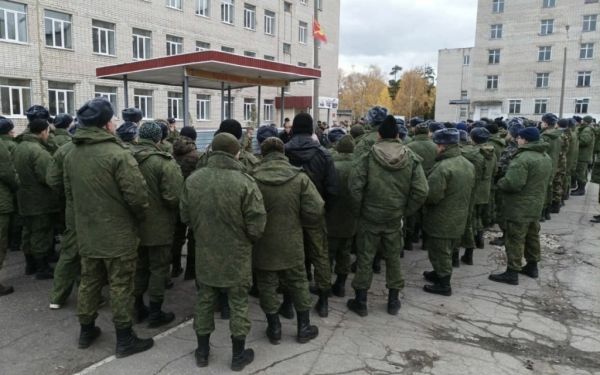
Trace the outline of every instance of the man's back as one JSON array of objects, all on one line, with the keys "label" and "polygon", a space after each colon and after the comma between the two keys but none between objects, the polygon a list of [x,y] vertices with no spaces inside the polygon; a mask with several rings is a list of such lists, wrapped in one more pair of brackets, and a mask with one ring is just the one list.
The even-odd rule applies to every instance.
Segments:
[{"label": "man's back", "polygon": [[426,174],[429,172],[435,163],[435,158],[437,154],[436,147],[427,134],[417,134],[406,146],[412,150],[423,159],[421,163],[424,170]]}]

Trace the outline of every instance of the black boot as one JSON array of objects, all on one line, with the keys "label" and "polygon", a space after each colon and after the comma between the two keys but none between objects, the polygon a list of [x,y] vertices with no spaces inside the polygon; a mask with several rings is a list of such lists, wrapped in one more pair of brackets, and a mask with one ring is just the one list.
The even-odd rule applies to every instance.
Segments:
[{"label": "black boot", "polygon": [[577,180],[577,189],[572,191],[571,192],[571,196],[582,196],[586,194],[585,183],[582,181]]},{"label": "black boot", "polygon": [[500,237],[498,237],[493,240],[490,241],[490,245],[499,246],[504,246],[505,242],[505,239],[504,234]]},{"label": "black boot", "polygon": [[393,315],[397,315],[399,310],[401,307],[401,303],[398,297],[399,291],[398,289],[389,289],[388,300],[387,308],[388,314]]},{"label": "black boot", "polygon": [[184,271],[180,264],[177,266],[173,266],[171,272],[171,278],[176,278],[180,276]]},{"label": "black boot", "polygon": [[335,282],[332,286],[332,294],[338,297],[345,297],[345,284],[347,277],[347,275],[342,274],[338,274]]},{"label": "black boot", "polygon": [[0,297],[3,296],[5,296],[13,293],[14,292],[14,288],[11,286],[5,286],[1,284],[0,285]]},{"label": "black boot", "polygon": [[465,249],[465,253],[464,254],[460,259],[463,263],[469,265],[473,265],[473,253],[474,249]]},{"label": "black boot", "polygon": [[208,367],[208,360],[210,349],[210,345],[209,343],[210,339],[210,335],[197,335],[197,339],[198,347],[195,351],[195,356],[197,367]]},{"label": "black boot", "polygon": [[544,212],[544,216],[545,220],[549,221],[550,220],[551,220],[550,206],[549,206],[545,208]]},{"label": "black boot", "polygon": [[476,248],[480,249],[484,249],[485,245],[485,243],[482,231],[477,231],[475,235],[475,242]]},{"label": "black boot", "polygon": [[444,277],[439,277],[437,282],[432,285],[425,285],[423,289],[429,293],[441,295],[446,296],[452,296],[452,290],[450,284],[450,276],[446,276]]},{"label": "black boot", "polygon": [[225,320],[229,320],[230,318],[230,308],[228,302],[228,296],[226,292],[221,292],[220,291],[218,300],[220,307],[221,319]]},{"label": "black boot", "polygon": [[45,257],[35,259],[35,267],[36,269],[35,274],[35,278],[38,280],[43,280],[52,279],[53,277],[53,270],[48,263]]},{"label": "black boot", "polygon": [[280,344],[281,336],[281,323],[279,318],[279,314],[266,314],[268,325],[266,332],[266,336],[267,336],[271,344],[276,345]]},{"label": "black boot", "polygon": [[550,213],[556,214],[560,214],[561,202],[555,202],[557,201],[553,202],[552,203],[550,207]]},{"label": "black boot", "polygon": [[352,311],[359,315],[359,316],[364,317],[368,315],[367,300],[367,290],[355,290],[355,299],[351,299],[347,301],[347,307]]},{"label": "black boot", "polygon": [[519,284],[518,277],[518,273],[515,271],[508,269],[505,272],[497,274],[493,274],[489,275],[489,280],[491,280],[497,282],[504,283],[512,285],[517,285]]},{"label": "black boot", "polygon": [[413,245],[412,241],[407,238],[405,238],[404,241],[404,250],[408,251],[412,251],[413,249]]},{"label": "black boot", "polygon": [[546,220],[546,209],[544,208],[543,207],[539,221],[541,223],[545,222]]},{"label": "black boot", "polygon": [[245,349],[245,336],[233,337],[231,337],[232,343],[232,354],[231,371],[242,371],[245,367],[247,365],[253,362],[254,358],[254,351],[251,349]]},{"label": "black boot", "polygon": [[141,323],[147,319],[150,313],[148,307],[144,304],[143,295],[141,296],[136,296],[135,299],[134,310],[135,308],[135,320],[137,324]]},{"label": "black boot", "polygon": [[81,324],[80,337],[79,335],[78,348],[81,349],[86,349],[100,336],[101,332],[100,328],[95,326],[95,322],[88,324]]},{"label": "black boot", "polygon": [[172,322],[175,318],[174,313],[170,312],[165,312],[161,310],[162,302],[152,302],[152,300],[149,304],[149,313],[148,328],[157,328],[168,324]]},{"label": "black boot", "polygon": [[283,302],[278,311],[278,312],[282,317],[286,319],[290,319],[290,320],[294,318],[294,310],[293,299],[292,297],[289,293],[285,292],[283,294]]},{"label": "black boot", "polygon": [[329,290],[320,290],[319,293],[319,297],[317,302],[315,306],[315,310],[316,310],[319,316],[323,318],[328,317],[328,300],[330,292]]},{"label": "black boot", "polygon": [[25,275],[32,275],[36,273],[36,269],[35,260],[32,255],[25,255],[26,265],[25,271]]},{"label": "black boot", "polygon": [[423,274],[424,278],[428,281],[433,283],[437,283],[439,280],[439,279],[435,271],[424,271]]},{"label": "black boot", "polygon": [[259,291],[257,286],[256,283],[253,283],[248,293],[251,296],[255,298],[259,298]]},{"label": "black boot", "polygon": [[374,274],[380,274],[381,272],[381,256],[377,254],[376,254],[373,260],[372,269]]},{"label": "black boot", "polygon": [[460,249],[454,249],[452,255],[452,267],[454,268],[458,268],[460,267],[459,254]]},{"label": "black boot", "polygon": [[153,346],[154,342],[152,338],[142,339],[138,338],[134,331],[129,326],[128,328],[116,329],[117,342],[116,345],[116,357],[121,358],[125,357],[141,352],[148,350]]},{"label": "black boot", "polygon": [[307,309],[307,311],[301,311],[297,312],[298,319],[297,320],[297,341],[302,344],[306,343],[313,339],[317,337],[319,332],[318,327],[310,324],[310,313]]},{"label": "black boot", "polygon": [[537,262],[527,262],[527,264],[523,267],[519,273],[523,274],[534,279],[536,279],[539,277],[539,273],[537,265]]}]

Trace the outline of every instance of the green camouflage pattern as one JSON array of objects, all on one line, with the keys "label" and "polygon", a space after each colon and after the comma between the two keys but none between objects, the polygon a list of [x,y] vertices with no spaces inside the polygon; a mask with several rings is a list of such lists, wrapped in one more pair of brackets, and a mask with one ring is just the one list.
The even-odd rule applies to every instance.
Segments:
[{"label": "green camouflage pattern", "polygon": [[353,163],[353,154],[349,153],[336,153],[332,155],[336,169],[339,185],[339,190],[337,195],[333,197],[330,205],[327,211],[326,216],[328,236],[331,238],[347,238],[352,237],[356,234],[357,219],[353,216],[349,203],[351,198],[348,183],[350,173]]},{"label": "green camouflage pattern", "polygon": [[474,185],[471,193],[471,197],[469,201],[469,209],[465,229],[459,246],[470,249],[475,248],[474,237],[476,231],[475,206],[477,197],[476,194],[478,190],[484,183],[484,178],[486,165],[486,161],[479,148],[469,144],[460,145],[462,152],[462,156],[466,158],[474,167],[475,175]]},{"label": "green camouflage pattern", "polygon": [[53,137],[54,142],[58,148],[69,142],[71,142],[71,136],[67,130],[65,129],[55,129],[54,132],[54,139]]},{"label": "green camouflage pattern", "polygon": [[506,146],[506,142],[505,138],[506,137],[499,133],[497,134],[492,134],[489,140],[489,142],[493,145],[497,160],[499,160],[501,156],[502,152]]},{"label": "green camouflage pattern", "polygon": [[7,146],[7,142],[0,141],[0,214],[9,214],[14,212],[15,208],[14,204],[15,194],[17,191],[19,184],[18,178],[12,159],[10,152]]},{"label": "green camouflage pattern", "polygon": [[562,202],[565,192],[569,189],[569,185],[566,185],[567,171],[567,159],[569,148],[570,136],[566,132],[561,130],[560,145],[560,150],[558,160],[557,168],[551,183],[552,187],[551,192],[551,202],[558,204]]},{"label": "green camouflage pattern", "polygon": [[517,272],[521,271],[523,256],[529,262],[533,262],[538,263],[541,259],[541,250],[539,234],[540,228],[539,220],[528,222],[514,222],[510,220],[506,222],[505,237],[505,245],[507,257],[507,268]]},{"label": "green camouflage pattern", "polygon": [[177,138],[173,145],[173,155],[176,161],[180,167],[185,180],[195,170],[199,160],[200,156],[196,148],[196,144],[194,140],[185,136],[181,136]]},{"label": "green camouflage pattern", "polygon": [[280,286],[291,295],[296,311],[306,311],[310,310],[312,301],[309,292],[309,283],[308,283],[304,264],[302,264],[288,269],[275,271],[260,270],[256,270],[256,280],[259,293],[260,306],[266,314],[276,314],[281,306],[281,302],[278,295],[277,290]]},{"label": "green camouflage pattern", "polygon": [[575,174],[576,169],[579,156],[579,134],[577,128],[569,128],[568,131],[570,134],[570,142],[568,154],[567,159],[567,167],[570,176]]},{"label": "green camouflage pattern", "polygon": [[451,276],[453,271],[452,262],[452,255],[453,251],[458,245],[459,240],[454,239],[427,237],[426,244],[429,259],[435,272],[438,277],[442,277]]},{"label": "green camouflage pattern", "polygon": [[[244,150],[240,150],[239,162],[243,167],[243,172],[251,174],[255,166],[259,164],[260,160],[252,154]],[[207,150],[200,154],[196,168],[199,169],[205,167],[208,163],[210,156],[212,153],[211,146],[209,146]]]},{"label": "green camouflage pattern", "polygon": [[584,124],[579,125],[578,130],[579,151],[578,158],[578,162],[591,163],[593,159],[593,155],[595,143],[595,136],[594,129],[589,125],[584,123]]},{"label": "green camouflage pattern", "polygon": [[495,151],[493,147],[490,143],[481,144],[473,146],[477,148],[483,157],[485,162],[483,172],[480,183],[476,184],[475,189],[475,205],[485,205],[489,203],[491,195],[492,182],[497,170],[497,161]]},{"label": "green camouflage pattern", "polygon": [[218,297],[221,292],[226,292],[228,299],[228,303],[230,310],[230,315],[229,324],[230,332],[233,337],[247,336],[250,331],[251,325],[248,315],[248,298],[249,284],[229,287],[224,289],[210,286],[197,281],[197,299],[194,320],[194,329],[197,335],[209,335],[215,330],[214,317],[214,313]]},{"label": "green camouflage pattern", "polygon": [[355,159],[358,159],[369,152],[374,144],[378,141],[379,137],[378,132],[378,125],[374,125],[367,127],[365,125],[365,134],[355,140],[355,144],[354,155]]},{"label": "green camouflage pattern", "polygon": [[422,159],[421,164],[426,175],[427,175],[435,163],[435,159],[437,155],[437,148],[435,144],[430,138],[428,134],[416,134],[411,142],[407,144],[408,149],[409,148]]},{"label": "green camouflage pattern", "polygon": [[171,244],[160,246],[139,246],[138,253],[133,293],[134,296],[143,296],[147,290],[150,302],[163,303],[165,291],[165,286],[169,276],[171,261]]},{"label": "green camouflage pattern", "polygon": [[60,257],[54,270],[53,285],[50,295],[50,303],[63,305],[71,293],[76,281],[80,276],[81,269],[79,251],[78,251],[76,234],[71,226],[67,226],[62,236],[61,243]]},{"label": "green camouflage pattern", "polygon": [[21,248],[25,255],[30,255],[37,259],[45,258],[54,241],[54,229],[57,216],[56,214],[40,214],[42,215],[23,216],[23,224]]},{"label": "green camouflage pattern", "polygon": [[346,275],[350,274],[351,268],[351,250],[354,237],[346,238],[340,238],[328,236],[328,252],[330,260],[330,264],[333,265],[335,262],[334,273],[337,275]]},{"label": "green camouflage pattern", "polygon": [[1,135],[0,136],[0,142],[3,142],[6,147],[7,147],[10,154],[12,155],[17,145],[16,139],[7,134],[3,134]]},{"label": "green camouflage pattern", "polygon": [[10,214],[0,213],[0,270],[2,269],[4,261],[5,260],[8,248],[8,238],[10,226],[10,222],[11,216]]}]

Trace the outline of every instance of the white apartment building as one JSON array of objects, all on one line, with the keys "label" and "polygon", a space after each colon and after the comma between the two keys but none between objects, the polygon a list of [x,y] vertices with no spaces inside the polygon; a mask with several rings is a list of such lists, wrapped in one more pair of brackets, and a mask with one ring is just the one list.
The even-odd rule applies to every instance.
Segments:
[{"label": "white apartment building", "polygon": [[[340,1],[308,0],[109,0],[97,1],[65,0],[0,0],[0,53],[1,57],[0,80],[0,114],[13,119],[18,126],[26,125],[25,110],[34,103],[49,107],[51,114],[64,113],[74,114],[79,106],[91,98],[101,96],[109,99],[119,114],[123,108],[124,90],[122,81],[96,79],[96,68],[104,66],[210,49],[300,66],[314,67],[314,41],[312,35],[312,23],[316,5],[320,23],[329,40],[319,47],[319,60],[322,77],[319,81],[319,96],[337,98],[337,79]],[[181,85],[159,86],[137,83],[129,83],[129,103],[141,109],[147,119],[172,117],[183,121],[183,98]],[[253,124],[257,106],[261,105],[262,123],[279,123],[278,88],[263,87],[261,103],[257,103],[257,88],[235,90],[232,94],[232,117],[246,124]],[[217,127],[221,117],[221,92],[191,88],[189,102],[192,126],[212,128]],[[313,82],[298,82],[286,87],[285,116],[292,117],[296,112],[311,110]],[[320,110],[321,119],[326,116],[328,110]]]},{"label": "white apartment building", "polygon": [[438,88],[436,104],[436,119],[446,121],[487,118],[521,116],[535,119],[548,112],[560,114],[562,97],[562,116],[585,115],[600,117],[600,0],[479,0],[475,44],[474,48],[440,50],[438,64]]}]

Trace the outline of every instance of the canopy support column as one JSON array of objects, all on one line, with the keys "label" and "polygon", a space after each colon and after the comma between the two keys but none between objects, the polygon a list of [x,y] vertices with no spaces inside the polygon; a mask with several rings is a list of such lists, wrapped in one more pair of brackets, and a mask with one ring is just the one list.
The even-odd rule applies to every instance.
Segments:
[{"label": "canopy support column", "polygon": [[285,114],[284,115],[285,105],[285,87],[281,87],[281,104],[280,123],[281,125],[279,126],[283,126]]},{"label": "canopy support column", "polygon": [[232,104],[231,91],[231,87],[229,84],[227,89],[228,93],[228,104],[227,106],[228,110],[228,114],[227,119],[231,119],[233,117],[232,110]]},{"label": "canopy support column", "polygon": [[189,79],[188,75],[184,71],[183,92],[183,97],[184,103],[183,107],[184,113],[184,126],[189,126],[190,124],[190,116],[189,99],[190,101],[189,92]]},{"label": "canopy support column", "polygon": [[225,118],[225,109],[224,105],[225,101],[224,92],[224,82],[221,82],[221,123]]},{"label": "canopy support column", "polygon": [[124,88],[124,104],[125,108],[129,108],[129,94],[128,81],[128,77],[126,74],[123,76]]},{"label": "canopy support column", "polygon": [[256,127],[259,127],[261,123],[261,110],[262,106],[261,105],[262,102],[261,95],[262,88],[259,84],[258,88],[257,107]]}]

